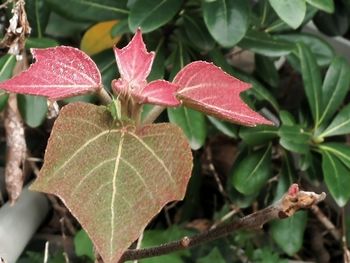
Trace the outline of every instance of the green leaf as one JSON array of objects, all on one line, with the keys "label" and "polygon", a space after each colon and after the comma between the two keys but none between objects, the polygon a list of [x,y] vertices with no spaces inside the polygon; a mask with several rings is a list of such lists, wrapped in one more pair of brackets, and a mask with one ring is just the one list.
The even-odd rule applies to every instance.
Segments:
[{"label": "green leaf", "polygon": [[215,44],[214,40],[211,36],[203,21],[200,18],[196,17],[191,17],[189,13],[188,15],[184,16],[184,27],[186,35],[189,40],[193,45],[201,50],[208,51],[214,48]]},{"label": "green leaf", "polygon": [[300,211],[291,217],[286,219],[280,220],[275,221],[271,223],[270,233],[272,234],[272,237],[277,244],[284,252],[290,256],[292,256],[302,248],[304,232],[306,227],[307,219],[307,212],[303,211]]},{"label": "green leaf", "polygon": [[333,13],[334,11],[334,4],[333,0],[306,0],[307,3],[314,6],[319,9],[329,13]]},{"label": "green leaf", "polygon": [[85,31],[91,26],[91,22],[81,22],[73,21],[68,18],[65,18],[53,12],[52,11],[49,20],[49,22],[46,29],[46,34],[50,35],[51,37],[55,37],[56,39],[63,38],[74,38],[79,37],[79,41]]},{"label": "green leaf", "polygon": [[18,108],[20,112],[22,117],[27,125],[33,128],[40,126],[43,122],[45,120],[48,108],[47,104],[47,100],[45,97],[26,95],[18,94],[17,96],[18,104]]},{"label": "green leaf", "polygon": [[253,52],[264,56],[277,57],[288,55],[294,49],[295,45],[287,41],[282,40],[274,38],[270,35],[264,32],[252,30],[250,30],[238,44],[241,48],[250,50]]},{"label": "green leaf", "polygon": [[210,253],[206,256],[197,260],[198,263],[226,263],[225,259],[224,259],[219,250],[216,246],[214,249],[212,249]]},{"label": "green leaf", "polygon": [[184,133],[188,139],[192,149],[197,150],[204,145],[207,133],[206,126],[205,116],[200,112],[190,109],[184,106],[176,108],[168,108],[167,110],[169,121],[181,127]]},{"label": "green leaf", "polygon": [[349,170],[350,168],[350,146],[347,145],[343,143],[324,143],[318,146],[322,151],[326,151],[337,157]]},{"label": "green leaf", "polygon": [[330,152],[324,149],[326,148],[322,148],[322,167],[324,179],[329,190],[332,196],[338,205],[342,207],[346,205],[350,198],[350,170],[334,155]]},{"label": "green leaf", "polygon": [[157,40],[158,44],[154,49],[149,48],[152,50],[154,50],[155,54],[155,58],[153,62],[151,71],[147,78],[147,81],[150,82],[153,80],[161,79],[164,78],[165,68],[165,48],[162,41],[158,41]]},{"label": "green leaf", "polygon": [[238,128],[238,126],[234,124],[224,121],[223,121],[211,116],[207,116],[207,117],[210,122],[216,129],[220,131],[227,136],[233,138],[237,138]]},{"label": "green leaf", "polygon": [[302,23],[306,13],[306,5],[305,0],[269,0],[270,3],[273,8],[279,17],[286,23],[290,26],[295,29],[299,27]]},{"label": "green leaf", "polygon": [[170,64],[171,66],[171,70],[169,78],[169,80],[172,80],[181,69],[187,64],[191,61],[188,53],[185,47],[180,39],[177,40],[176,46],[168,59],[167,58],[166,64]]},{"label": "green leaf", "polygon": [[71,20],[86,21],[96,22],[109,20],[120,19],[124,18],[128,15],[128,11],[126,8],[126,4],[127,0],[117,0],[119,1],[111,0],[67,0],[63,1],[59,0],[46,0],[50,5],[52,10],[67,18]]},{"label": "green leaf", "polygon": [[245,0],[237,0],[233,1],[229,0],[218,0],[220,1],[203,0],[202,3],[203,17],[209,31],[213,37],[218,43],[224,47],[232,47],[242,39],[246,33],[249,25],[249,3]]},{"label": "green leaf", "polygon": [[250,195],[258,192],[263,186],[271,175],[271,144],[267,147],[262,149],[255,152],[249,154],[234,164],[234,169],[232,174],[233,178],[232,182],[234,187],[241,193],[245,195]]},{"label": "green leaf", "polygon": [[50,10],[45,0],[30,0],[32,1],[27,1],[25,7],[27,15],[28,20],[31,27],[31,34],[32,38],[34,36],[39,38],[43,37],[45,30],[49,20]]},{"label": "green leaf", "polygon": [[[146,248],[147,247],[157,246],[160,244],[166,243],[175,240],[179,239],[185,236],[193,235],[193,231],[186,230],[174,225],[166,230],[149,230],[145,231],[142,241],[142,247]],[[191,255],[189,250],[186,249],[161,256],[140,260],[141,263],[157,263],[161,262],[172,263],[184,263],[182,257],[188,257]]]},{"label": "green leaf", "polygon": [[306,45],[302,43],[297,43],[298,52],[301,64],[301,69],[304,86],[306,95],[312,114],[315,123],[319,122],[321,112],[320,112],[322,105],[322,95],[321,76],[320,71],[317,65],[315,57],[310,50]]},{"label": "green leaf", "polygon": [[128,20],[126,19],[124,19],[115,24],[112,28],[110,33],[112,37],[119,36],[120,36],[126,33],[131,33],[130,28],[129,30]]},{"label": "green leaf", "polygon": [[59,44],[56,40],[49,38],[29,38],[26,40],[25,47],[29,49],[32,48],[45,48],[58,46]]},{"label": "green leaf", "polygon": [[291,184],[295,182],[295,178],[294,178],[296,173],[293,164],[293,160],[291,156],[287,151],[283,151],[282,160],[282,166],[281,170],[276,189],[275,197],[274,198],[274,202],[276,202],[286,193],[289,188]]},{"label": "green leaf", "polygon": [[138,27],[141,27],[143,33],[150,32],[164,25],[168,22],[177,14],[180,9],[182,5],[182,0],[162,0],[158,1],[150,0],[136,0],[132,6],[128,20],[130,29],[135,32]]},{"label": "green leaf", "polygon": [[246,143],[250,145],[259,145],[269,143],[270,141],[278,136],[277,129],[276,127],[271,126],[259,125],[261,126],[253,127],[241,127],[239,131],[239,135],[242,140]]},{"label": "green leaf", "polygon": [[[290,34],[276,35],[275,38],[278,39],[287,41],[291,43],[301,42],[303,43],[310,48],[311,51],[315,56],[318,65],[321,66],[329,65],[334,57],[336,55],[335,54],[334,50],[330,44],[321,38],[317,36],[311,34],[305,33],[300,33],[296,34]],[[294,53],[289,55],[294,56]]]},{"label": "green leaf", "polygon": [[168,123],[145,125],[137,129],[132,123],[114,122],[105,106],[99,106],[83,103],[72,103],[62,108],[59,116],[55,122],[46,151],[43,166],[37,179],[31,186],[32,190],[41,191],[59,196],[89,235],[102,259],[106,263],[118,262],[124,251],[137,239],[149,222],[163,207],[167,202],[183,199],[192,168],[192,154],[187,141],[180,128]]},{"label": "green leaf", "polygon": [[350,104],[348,104],[342,109],[340,111],[326,129],[326,130],[321,133],[318,137],[322,138],[325,137],[333,136],[338,135],[342,135],[350,133]]},{"label": "green leaf", "polygon": [[262,80],[271,86],[275,88],[278,86],[279,81],[279,77],[278,72],[273,61],[270,58],[256,54],[255,57],[255,68],[256,72]]},{"label": "green leaf", "polygon": [[110,88],[110,87],[112,80],[116,78],[116,74],[118,71],[116,66],[115,57],[114,57],[112,49],[109,49],[92,56],[92,58],[98,67],[100,71],[102,77],[102,81],[104,86]]},{"label": "green leaf", "polygon": [[16,60],[14,55],[4,55],[4,56],[0,58],[0,80],[1,82],[10,78],[12,75],[13,70],[16,63]]},{"label": "green leaf", "polygon": [[280,137],[280,145],[284,147],[286,149],[290,151],[304,154],[308,152],[309,148],[309,144],[311,140],[311,134],[306,132],[302,126],[300,125],[295,125],[291,126],[287,125],[282,125],[279,130],[278,133]]},{"label": "green leaf", "polygon": [[74,242],[75,252],[78,257],[86,256],[92,260],[95,260],[93,245],[92,241],[90,239],[87,234],[84,230],[80,230],[74,237]]},{"label": "green leaf", "polygon": [[349,89],[350,83],[350,67],[346,59],[341,57],[336,57],[333,61],[327,72],[323,83],[322,90],[323,101],[321,110],[322,114],[319,121],[318,126],[320,126],[324,123],[326,124],[336,111],[342,103]]}]

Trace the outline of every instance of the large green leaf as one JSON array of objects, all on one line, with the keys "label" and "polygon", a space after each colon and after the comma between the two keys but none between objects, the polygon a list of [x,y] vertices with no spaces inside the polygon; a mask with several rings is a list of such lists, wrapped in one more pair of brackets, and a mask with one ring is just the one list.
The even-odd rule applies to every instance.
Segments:
[{"label": "large green leaf", "polygon": [[276,127],[271,126],[259,125],[261,126],[253,127],[241,127],[239,133],[239,135],[246,144],[253,145],[266,144],[270,142],[270,141],[278,136],[277,129]]},{"label": "large green leaf", "polygon": [[340,207],[344,207],[350,198],[350,170],[331,152],[324,149],[326,148],[322,148],[322,166],[324,179],[329,190],[332,196]]},{"label": "large green leaf", "polygon": [[145,33],[152,31],[160,27],[170,21],[180,9],[182,4],[182,0],[162,0],[158,1],[150,0],[136,0],[132,6],[129,17],[129,26],[132,31],[136,31],[137,27],[141,27],[142,31]]},{"label": "large green leaf", "polygon": [[188,139],[192,149],[197,150],[203,146],[205,142],[207,132],[206,127],[206,122],[205,117],[202,113],[188,108],[184,106],[176,108],[167,108],[168,115],[170,122],[176,124],[181,127],[183,131]]},{"label": "large green leaf", "polygon": [[59,116],[54,125],[45,155],[44,164],[37,179],[31,187],[32,190],[41,191],[59,196],[87,232],[105,263],[118,262],[122,254],[139,236],[149,222],[162,208],[169,201],[183,199],[192,168],[192,158],[190,148],[187,141],[180,128],[168,123],[147,125],[137,128],[133,124],[114,122],[106,107],[82,103],[71,103],[62,109]]},{"label": "large green leaf", "polygon": [[128,11],[126,8],[126,4],[127,0],[117,0],[119,1],[111,0],[67,0],[63,1],[59,0],[46,0],[51,6],[52,10],[69,19],[72,20],[93,21],[94,22],[117,19],[123,18],[128,15]]},{"label": "large green leaf", "polygon": [[306,12],[306,5],[305,0],[269,0],[270,3],[273,8],[281,19],[290,26],[295,29],[299,27],[302,23],[304,19]]},{"label": "large green leaf", "polygon": [[216,247],[214,247],[210,253],[204,257],[197,260],[198,263],[226,263],[226,261],[221,254],[218,248]]},{"label": "large green leaf", "polygon": [[278,86],[279,80],[279,75],[273,60],[265,56],[260,55],[256,54],[255,57],[255,70],[261,79],[269,85],[275,88]]},{"label": "large green leaf", "polygon": [[27,125],[34,128],[39,126],[42,124],[46,117],[48,107],[47,106],[47,100],[45,97],[26,95],[19,94],[17,97],[18,103],[18,107],[22,117]]},{"label": "large green leaf", "polygon": [[324,143],[318,146],[323,151],[329,152],[331,154],[335,156],[341,161],[342,161],[345,166],[349,169],[350,169],[350,146],[343,143],[337,143],[332,142],[328,143]]},{"label": "large green leaf", "polygon": [[31,36],[34,37],[35,36],[39,38],[43,37],[47,23],[48,23],[50,12],[50,10],[45,0],[30,0],[32,1],[27,1],[25,7],[27,14],[28,19],[32,30],[31,32]]},{"label": "large green leaf", "polygon": [[334,12],[334,0],[306,0],[307,3],[314,6],[319,9],[324,11],[330,13]]},{"label": "large green leaf", "polygon": [[280,39],[273,38],[272,36],[264,32],[252,30],[250,30],[238,44],[241,48],[250,50],[256,53],[264,56],[277,57],[288,55],[294,49],[295,45],[287,41]]},{"label": "large green leaf", "polygon": [[299,57],[301,64],[301,69],[304,86],[305,91],[314,121],[316,123],[319,121],[321,112],[320,112],[322,105],[322,84],[320,71],[317,65],[315,57],[310,50],[309,47],[302,43],[297,43]]},{"label": "large green leaf", "polygon": [[234,165],[234,169],[232,174],[233,178],[232,181],[235,188],[241,193],[245,195],[250,195],[256,193],[261,189],[268,179],[271,174],[271,144],[267,147],[259,150],[248,155],[241,159]]},{"label": "large green leaf", "polygon": [[271,233],[273,238],[279,247],[286,253],[291,256],[292,256],[302,248],[304,232],[306,227],[307,219],[307,212],[303,211],[300,211],[293,216],[289,218],[275,221],[271,223],[270,233]]},{"label": "large green leaf", "polygon": [[241,40],[244,36],[248,28],[249,22],[249,3],[245,0],[237,0],[233,1],[229,0],[220,0],[216,1],[204,0],[202,2],[203,15],[205,23],[209,31],[213,37],[218,43],[224,47],[232,47]]},{"label": "large green leaf", "polygon": [[[5,80],[9,79],[12,75],[13,70],[16,63],[16,59],[14,55],[6,55],[0,58],[0,82]],[[2,111],[6,105],[7,103],[8,97],[8,93],[2,90],[0,90],[0,111]]]},{"label": "large green leaf", "polygon": [[232,123],[220,120],[216,118],[211,116],[207,116],[207,117],[210,122],[216,129],[220,131],[227,136],[233,138],[237,138],[238,128],[238,126]]},{"label": "large green leaf", "polygon": [[350,104],[349,104],[343,108],[336,116],[331,123],[326,129],[326,130],[322,132],[319,136],[320,138],[338,135],[341,135],[350,133]]},{"label": "large green leaf", "polygon": [[311,134],[305,131],[303,127],[299,125],[292,125],[294,126],[286,125],[282,125],[279,129],[278,133],[280,137],[280,145],[284,147],[286,149],[293,152],[302,153],[304,154],[308,152],[309,148],[309,144],[311,140]]},{"label": "large green leaf", "polygon": [[325,77],[322,88],[322,101],[321,116],[318,125],[326,124],[336,111],[342,103],[349,89],[350,83],[350,67],[346,59],[341,57],[336,57],[329,68]]}]

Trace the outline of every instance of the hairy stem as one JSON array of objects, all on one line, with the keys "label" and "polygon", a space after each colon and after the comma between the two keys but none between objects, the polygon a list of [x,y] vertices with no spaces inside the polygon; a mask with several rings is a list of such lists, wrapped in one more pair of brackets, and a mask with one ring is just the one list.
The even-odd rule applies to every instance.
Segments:
[{"label": "hairy stem", "polygon": [[143,121],[143,124],[150,124],[154,122],[160,114],[164,111],[165,107],[161,106],[154,106],[153,108],[147,115]]},{"label": "hairy stem", "polygon": [[300,209],[306,209],[311,207],[324,199],[326,195],[322,193],[319,195],[312,192],[299,191],[298,185],[293,184],[285,195],[276,203],[261,210],[234,221],[220,225],[217,227],[190,237],[186,236],[179,240],[174,241],[154,247],[141,249],[130,249],[125,252],[119,262],[120,263],[130,260],[133,260],[152,257],[167,254],[176,251],[196,246],[209,241],[215,240],[228,235],[235,231],[242,229],[247,229],[252,230],[261,228],[266,223],[272,220],[286,218],[291,216]]}]

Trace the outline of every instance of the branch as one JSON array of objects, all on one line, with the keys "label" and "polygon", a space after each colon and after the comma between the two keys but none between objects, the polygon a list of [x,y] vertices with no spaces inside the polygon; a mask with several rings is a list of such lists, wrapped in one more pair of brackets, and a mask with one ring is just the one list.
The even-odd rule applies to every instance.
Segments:
[{"label": "branch", "polygon": [[228,235],[240,229],[249,229],[251,230],[261,228],[266,223],[275,219],[282,219],[287,218],[295,214],[299,209],[308,209],[319,202],[324,200],[326,196],[324,192],[317,194],[313,192],[300,191],[297,184],[292,184],[287,193],[276,203],[261,210],[234,221],[224,224],[210,230],[190,237],[186,236],[179,240],[168,243],[155,247],[140,249],[130,249],[125,252],[119,262],[120,263],[130,260],[133,260],[152,257],[167,254],[176,251],[196,246],[209,241],[215,240]]}]

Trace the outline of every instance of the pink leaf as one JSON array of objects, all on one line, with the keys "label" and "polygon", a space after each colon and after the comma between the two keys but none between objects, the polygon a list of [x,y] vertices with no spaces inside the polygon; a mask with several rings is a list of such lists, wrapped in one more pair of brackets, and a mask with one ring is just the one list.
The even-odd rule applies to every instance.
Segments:
[{"label": "pink leaf", "polygon": [[222,119],[233,122],[249,126],[254,126],[257,124],[272,124],[271,122],[249,108],[241,99],[239,94],[250,87],[250,84],[241,81],[229,75],[214,65],[210,63],[202,61],[197,61],[185,66],[176,76],[173,82],[180,86],[176,96],[186,105]]},{"label": "pink leaf", "polygon": [[148,76],[151,70],[152,65],[154,57],[154,52],[148,52],[142,38],[142,34],[140,29],[138,29],[135,35],[128,45],[122,49],[114,48],[114,51],[119,71],[122,79],[127,82],[132,89],[136,89],[145,85],[147,76]]},{"label": "pink leaf", "polygon": [[51,100],[57,100],[99,90],[102,86],[101,77],[100,73],[95,63],[84,53],[76,48],[64,46],[59,47],[43,49],[32,49],[32,53],[36,61],[30,68],[11,79],[0,84],[0,88],[10,92],[34,95],[43,96],[47,97]]}]

